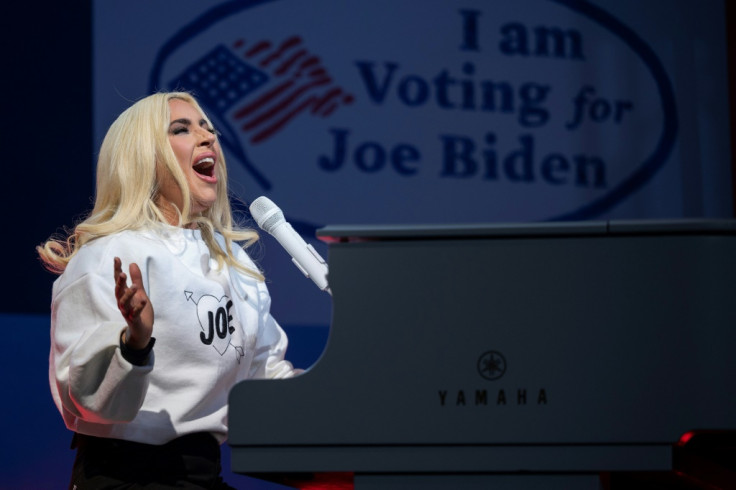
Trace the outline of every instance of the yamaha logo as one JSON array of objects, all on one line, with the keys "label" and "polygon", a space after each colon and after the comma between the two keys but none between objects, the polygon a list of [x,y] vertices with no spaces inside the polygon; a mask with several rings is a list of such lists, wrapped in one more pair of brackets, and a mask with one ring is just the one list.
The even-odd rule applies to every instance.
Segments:
[{"label": "yamaha logo", "polygon": [[[535,403],[539,406],[546,406],[548,402],[548,393],[544,387],[530,388],[522,385],[517,387],[499,386],[495,389],[491,390],[486,387],[461,387],[457,389],[448,389],[444,388],[437,390],[439,405],[443,407],[450,406],[460,407],[471,406],[500,406],[513,405],[522,406]],[[507,370],[507,362],[505,356],[500,351],[490,350],[481,354],[476,361],[476,371],[484,380],[495,381],[503,377]]]},{"label": "yamaha logo", "polygon": [[493,381],[501,378],[505,374],[507,366],[506,359],[500,352],[494,351],[487,351],[480,356],[477,362],[477,370],[480,376],[488,380]]}]

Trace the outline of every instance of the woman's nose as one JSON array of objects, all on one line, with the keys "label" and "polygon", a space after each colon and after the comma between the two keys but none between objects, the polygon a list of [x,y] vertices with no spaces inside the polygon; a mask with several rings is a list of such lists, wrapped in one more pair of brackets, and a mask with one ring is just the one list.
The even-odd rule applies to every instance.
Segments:
[{"label": "woman's nose", "polygon": [[215,141],[215,135],[209,131],[203,128],[200,128],[199,132],[201,137],[199,144],[202,146],[211,146]]}]

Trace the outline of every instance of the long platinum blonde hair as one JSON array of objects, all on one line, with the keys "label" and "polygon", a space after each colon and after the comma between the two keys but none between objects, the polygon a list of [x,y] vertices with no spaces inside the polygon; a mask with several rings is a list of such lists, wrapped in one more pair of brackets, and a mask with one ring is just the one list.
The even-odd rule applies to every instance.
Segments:
[{"label": "long platinum blonde hair", "polygon": [[[168,134],[170,118],[169,100],[181,99],[196,108],[210,125],[210,121],[194,97],[186,92],[155,93],[138,101],[122,113],[111,125],[102,143],[97,164],[95,203],[89,215],[64,237],[52,237],[36,249],[47,270],[60,274],[80,248],[89,241],[125,230],[154,229],[168,222],[157,202],[159,198],[159,180],[156,172],[167,172],[177,184],[183,198],[183,209],[178,210],[178,226],[195,225],[201,230],[203,238],[220,267],[226,264],[262,281],[262,273],[243,266],[235,258],[232,248],[234,242],[249,246],[259,238],[257,232],[248,228],[241,228],[234,225],[227,187],[227,172],[222,149],[217,144],[218,162],[216,169],[217,183],[217,195],[214,205],[199,215],[190,217],[191,197],[185,176],[169,143]],[[215,239],[216,231],[225,238],[224,250]]]}]

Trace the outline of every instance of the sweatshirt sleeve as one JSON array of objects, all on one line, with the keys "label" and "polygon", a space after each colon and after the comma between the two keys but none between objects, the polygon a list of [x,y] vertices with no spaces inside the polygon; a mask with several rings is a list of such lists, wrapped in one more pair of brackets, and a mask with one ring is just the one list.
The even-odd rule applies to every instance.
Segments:
[{"label": "sweatshirt sleeve", "polygon": [[256,340],[253,366],[250,378],[265,379],[287,378],[299,374],[302,370],[295,370],[290,362],[284,359],[288,344],[287,336],[270,312],[270,297],[264,285],[260,285],[259,292],[260,297],[258,302],[260,306],[259,317],[259,332]]},{"label": "sweatshirt sleeve", "polygon": [[113,263],[110,257],[108,277],[103,274],[104,267],[93,267],[56,292],[52,301],[51,356],[50,371],[53,396],[61,411],[88,422],[101,423],[125,422],[134,419],[143,402],[148,386],[148,373],[153,369],[154,357],[153,351],[144,365],[136,366],[125,359],[120,348],[120,336],[127,325],[116,306],[112,273]]},{"label": "sweatshirt sleeve", "polygon": [[[286,334],[270,313],[271,299],[267,286],[263,282],[247,277],[232,269],[230,274],[235,276],[233,282],[237,290],[248,289],[251,297],[248,301],[256,310],[258,326],[253,355],[253,361],[247,374],[248,379],[264,379],[287,378],[302,373],[303,369],[294,369],[293,365],[285,359],[288,342]],[[239,247],[234,247],[235,257],[244,265],[253,270],[259,269],[244,250]],[[243,285],[238,285],[241,281]]]}]

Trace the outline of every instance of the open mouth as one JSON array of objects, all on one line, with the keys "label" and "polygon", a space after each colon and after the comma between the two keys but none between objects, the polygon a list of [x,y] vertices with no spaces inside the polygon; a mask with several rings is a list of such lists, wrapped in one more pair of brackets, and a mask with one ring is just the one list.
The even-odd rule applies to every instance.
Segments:
[{"label": "open mouth", "polygon": [[193,170],[199,174],[208,177],[214,177],[215,165],[215,160],[211,157],[206,157],[196,162],[193,166]]}]

